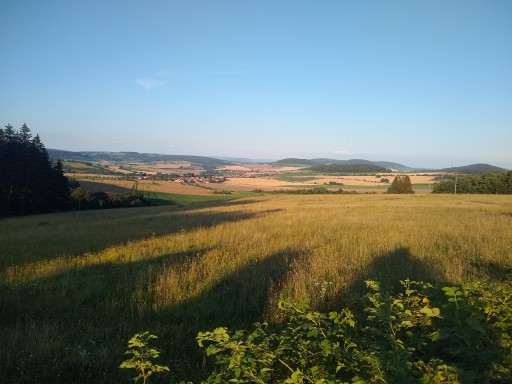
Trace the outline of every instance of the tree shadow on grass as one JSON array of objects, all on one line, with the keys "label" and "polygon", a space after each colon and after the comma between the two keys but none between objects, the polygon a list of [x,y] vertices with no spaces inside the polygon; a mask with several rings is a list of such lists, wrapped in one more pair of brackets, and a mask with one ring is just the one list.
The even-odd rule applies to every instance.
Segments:
[{"label": "tree shadow on grass", "polygon": [[509,266],[496,263],[497,262],[486,261],[482,259],[478,259],[470,262],[470,267],[474,269],[475,275],[480,277],[483,279],[495,282],[500,282],[512,279],[512,266]]},{"label": "tree shadow on grass", "polygon": [[[42,226],[39,221],[27,221],[20,231],[31,231],[30,237],[24,241],[19,241],[20,233],[5,234],[3,241],[7,254],[0,256],[0,270],[13,265],[50,260],[64,254],[71,256],[76,256],[88,252],[97,252],[108,247],[115,246],[129,241],[133,241],[156,236],[166,236],[177,232],[191,230],[202,227],[212,227],[223,223],[236,222],[250,219],[259,215],[274,213],[270,211],[252,211],[242,210],[232,211],[196,212],[200,207],[159,207],[124,210],[118,214],[114,210],[94,211],[87,211],[69,214],[65,216],[45,216]],[[216,206],[208,203],[200,208],[206,208]],[[251,201],[240,204],[252,204]],[[28,226],[35,226],[32,230]]]},{"label": "tree shadow on grass", "polygon": [[[394,302],[388,298],[404,291],[400,281],[409,280],[431,283],[436,287],[428,305],[433,305],[440,309],[441,317],[437,320],[440,337],[439,341],[431,343],[427,349],[422,347],[420,357],[424,362],[434,358],[440,358],[449,365],[455,366],[461,369],[461,377],[475,375],[475,366],[479,371],[476,376],[479,382],[509,383],[509,379],[489,381],[488,375],[494,364],[503,364],[504,352],[500,343],[501,335],[490,329],[480,306],[460,298],[458,304],[450,301],[440,288],[453,285],[448,283],[444,274],[437,264],[424,261],[414,256],[408,248],[400,247],[391,252],[385,253],[375,258],[365,270],[361,272],[355,282],[348,287],[345,294],[353,299],[349,305],[358,318],[359,323],[367,322],[369,318],[365,308],[373,305],[363,298],[368,291],[365,281],[372,280],[379,282],[383,299],[381,304],[385,309],[376,312],[375,317],[379,319],[380,324],[391,324],[398,320],[390,309]],[[385,378],[387,382],[411,382],[413,375],[409,370],[410,366],[406,359],[398,358],[389,363],[394,365],[394,369],[388,369]],[[490,263],[481,263],[476,267],[489,279],[506,279],[510,272],[509,268]],[[397,349],[384,335],[378,334],[379,348],[376,353],[381,362],[390,362],[389,358]],[[399,349],[407,345],[415,347],[414,340],[404,333],[399,336],[404,344]],[[346,300],[342,305],[347,306]],[[387,329],[384,333],[391,332]]]},{"label": "tree shadow on grass", "polygon": [[343,299],[343,302],[338,304],[361,309],[364,303],[361,299],[367,292],[365,280],[374,280],[379,282],[383,291],[388,292],[397,292],[401,286],[401,281],[407,280],[429,282],[444,282],[446,278],[443,272],[432,262],[427,262],[420,259],[413,255],[408,247],[399,247],[390,252],[384,253],[375,257],[371,263],[363,270],[358,273],[356,278],[339,297]]},{"label": "tree shadow on grass", "polygon": [[147,294],[149,303],[152,297],[147,291],[148,273],[172,267],[180,263],[198,261],[204,256],[209,248],[198,248],[183,252],[168,254],[134,262],[113,262],[76,268],[22,285],[1,287],[0,296],[0,343],[5,347],[0,353],[2,368],[0,372],[0,382],[32,383],[35,379],[38,383],[97,382],[118,382],[119,371],[117,367],[131,335],[145,327],[148,307],[140,308],[140,294]]},{"label": "tree shadow on grass", "polygon": [[261,202],[261,200],[253,199],[242,197],[235,197],[228,199],[224,199],[205,201],[192,203],[185,205],[177,205],[178,208],[182,208],[189,211],[200,209],[208,208],[223,207],[227,207],[238,206],[243,207],[252,204]]},{"label": "tree shadow on grass", "polygon": [[158,346],[164,353],[164,358],[182,378],[193,378],[194,372],[201,376],[202,352],[194,341],[198,332],[224,326],[234,329],[247,328],[262,318],[275,286],[279,286],[290,270],[290,265],[300,254],[292,250],[283,250],[264,259],[247,263],[231,273],[217,280],[197,297],[163,308],[156,307],[150,284],[168,268],[186,271],[187,265],[200,263],[210,249],[198,247],[189,251],[162,255],[134,262],[115,262],[76,268],[17,287],[10,287],[0,293],[0,342],[6,347],[0,353],[3,363],[0,372],[0,382],[45,383],[129,382],[129,373],[118,368],[128,341],[133,334],[147,330],[159,336]]},{"label": "tree shadow on grass", "polygon": [[303,256],[300,252],[289,249],[285,249],[262,260],[251,262],[240,268],[216,282],[207,290],[195,298],[169,307],[161,311],[158,316],[167,320],[163,324],[163,328],[158,331],[162,338],[169,341],[165,347],[167,356],[172,358],[177,378],[198,380],[207,371],[202,368],[204,351],[198,349],[195,339],[199,331],[212,330],[217,327],[226,327],[231,330],[248,329],[256,322],[262,321],[270,301],[286,278],[292,268],[293,261]]}]

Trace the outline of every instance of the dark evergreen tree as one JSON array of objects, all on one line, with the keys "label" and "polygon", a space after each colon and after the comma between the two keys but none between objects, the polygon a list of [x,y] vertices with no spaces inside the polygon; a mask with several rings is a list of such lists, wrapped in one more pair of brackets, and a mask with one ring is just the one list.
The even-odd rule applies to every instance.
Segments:
[{"label": "dark evergreen tree", "polygon": [[67,182],[62,169],[62,162],[52,165],[43,143],[38,135],[33,139],[29,128],[25,123],[18,133],[9,125],[5,126],[0,143],[0,215],[10,215],[47,212],[65,208],[69,193]]},{"label": "dark evergreen tree", "polygon": [[16,133],[13,128],[12,125],[9,124],[5,126],[4,135],[6,140],[13,140],[16,135]]},{"label": "dark evergreen tree", "polygon": [[68,201],[70,188],[68,179],[65,177],[63,177],[64,173],[62,161],[59,158],[56,163],[52,168],[52,180],[54,203],[55,207],[62,210],[66,208]]},{"label": "dark evergreen tree", "polygon": [[31,131],[30,130],[26,124],[25,122],[20,129],[19,135],[23,143],[24,142],[29,142],[32,137]]}]

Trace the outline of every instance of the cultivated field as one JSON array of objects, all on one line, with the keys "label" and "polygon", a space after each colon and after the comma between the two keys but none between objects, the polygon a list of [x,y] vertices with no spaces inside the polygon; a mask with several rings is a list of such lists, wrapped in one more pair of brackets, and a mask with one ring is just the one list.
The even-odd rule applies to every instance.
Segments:
[{"label": "cultivated field", "polygon": [[[362,193],[383,193],[387,191],[396,174],[389,174],[383,177],[387,178],[390,183],[384,183],[380,182],[380,177],[369,175],[350,175],[346,176],[320,175],[313,175],[301,176],[300,174],[288,173],[284,173],[270,176],[249,178],[243,177],[229,177],[225,183],[221,184],[223,189],[235,191],[252,191],[256,189],[260,189],[264,191],[272,191],[282,189],[291,189],[310,188],[327,187],[331,189],[337,189],[341,188],[345,191],[350,191]],[[424,194],[431,192],[430,186],[434,184],[433,179],[435,175],[419,175],[411,174],[410,177],[415,193]],[[328,185],[333,182],[340,185]]]},{"label": "cultivated field", "polygon": [[[146,191],[190,195],[210,195],[214,194],[214,190],[199,187],[195,185],[163,180],[154,181],[150,180],[137,180],[137,187],[139,191]],[[95,180],[79,180],[81,186],[93,192],[101,191],[106,192],[128,192],[132,190],[134,185],[134,181],[124,180],[117,180],[113,179],[109,180],[93,179]]]},{"label": "cultivated field", "polygon": [[308,299],[314,308],[336,308],[360,304],[363,280],[374,277],[391,286],[406,278],[453,283],[478,279],[501,280],[512,270],[512,200],[511,196],[467,195],[376,195],[254,196],[236,200],[175,207],[171,206],[67,213],[0,220],[0,382],[26,383],[129,382],[128,374],[118,369],[128,339],[136,332],[147,330],[159,335],[158,346],[164,352],[163,359],[174,369],[168,382],[175,378],[196,378],[202,375],[203,357],[195,346],[196,332],[223,325],[233,328],[248,328],[255,320],[280,321],[276,306],[279,298]]}]

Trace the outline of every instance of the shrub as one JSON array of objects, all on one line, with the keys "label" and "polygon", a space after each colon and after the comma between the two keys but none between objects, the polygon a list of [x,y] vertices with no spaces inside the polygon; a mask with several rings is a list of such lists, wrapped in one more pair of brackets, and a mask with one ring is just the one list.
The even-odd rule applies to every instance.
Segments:
[{"label": "shrub", "polygon": [[158,337],[147,332],[143,332],[134,335],[129,341],[128,344],[129,350],[124,353],[127,355],[131,355],[131,357],[123,362],[120,366],[120,368],[132,369],[135,370],[137,375],[133,379],[136,384],[141,379],[143,384],[147,384],[149,379],[154,373],[168,372],[169,368],[167,366],[163,366],[153,363],[158,358],[160,353],[156,348],[150,347],[149,343],[151,339],[155,339]]},{"label": "shrub", "polygon": [[283,324],[271,326],[266,323],[256,323],[253,331],[237,331],[233,333],[222,327],[211,331],[198,333],[197,340],[200,347],[205,348],[206,355],[214,360],[215,369],[203,383],[447,383],[509,382],[512,375],[512,287],[510,281],[491,285],[482,282],[453,287],[435,287],[430,284],[402,280],[402,290],[397,294],[390,294],[374,281],[367,281],[366,307],[362,313],[355,313],[348,309],[326,313],[311,310],[307,302],[292,303],[283,300],[278,304],[284,315]]},{"label": "shrub", "polygon": [[392,194],[414,194],[414,192],[410,178],[407,174],[402,176],[396,176],[393,181],[390,187],[388,188],[387,193]]}]

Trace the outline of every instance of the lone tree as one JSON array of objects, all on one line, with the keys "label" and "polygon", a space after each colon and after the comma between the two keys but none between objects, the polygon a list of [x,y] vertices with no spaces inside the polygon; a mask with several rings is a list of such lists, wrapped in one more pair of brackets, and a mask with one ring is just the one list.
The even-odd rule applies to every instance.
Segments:
[{"label": "lone tree", "polygon": [[11,125],[7,125],[4,130],[0,129],[0,216],[47,212],[66,208],[69,194],[68,179],[64,176],[61,162],[52,163],[49,158],[48,153],[38,134],[33,139],[28,125],[24,124],[19,131],[15,131]]},{"label": "lone tree", "polygon": [[405,175],[401,176],[396,176],[387,191],[388,194],[413,194],[415,193],[412,187],[412,184],[409,176],[408,175]]}]

